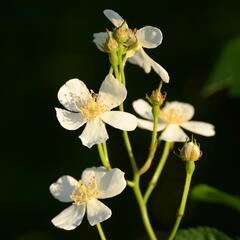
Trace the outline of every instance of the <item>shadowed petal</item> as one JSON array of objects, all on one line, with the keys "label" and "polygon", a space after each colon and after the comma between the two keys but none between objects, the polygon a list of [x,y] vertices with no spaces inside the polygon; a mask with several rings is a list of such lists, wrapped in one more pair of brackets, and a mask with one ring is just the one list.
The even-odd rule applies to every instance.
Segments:
[{"label": "shadowed petal", "polygon": [[187,130],[192,132],[198,134],[205,136],[214,136],[215,134],[214,125],[213,125],[209,123],[198,121],[187,121],[189,122],[182,123],[181,126]]},{"label": "shadowed petal", "polygon": [[155,48],[161,44],[162,40],[162,35],[161,30],[155,27],[149,26],[145,26],[137,31],[136,36],[138,40],[142,46],[142,47],[147,48]]},{"label": "shadowed petal", "polygon": [[66,110],[58,108],[55,108],[56,112],[57,118],[62,127],[63,127],[68,130],[75,130],[82,126],[82,125],[86,123],[86,121],[81,113],[76,113],[70,112]]},{"label": "shadowed petal", "polygon": [[124,130],[127,131],[133,131],[137,126],[137,118],[133,115],[129,113],[125,112],[115,111],[109,111],[111,112],[106,112],[99,117],[106,123],[118,129]]},{"label": "shadowed petal", "polygon": [[93,145],[104,142],[108,139],[108,136],[104,122],[98,118],[95,118],[95,119],[88,121],[81,135],[79,136],[81,140],[83,145],[88,146],[86,147],[91,148]]},{"label": "shadowed petal", "polygon": [[160,137],[160,139],[165,140],[163,141],[174,142],[185,142],[188,138],[188,137],[180,127],[176,124],[169,124],[166,128],[162,133]]},{"label": "shadowed petal", "polygon": [[113,25],[117,27],[121,26],[122,22],[123,24],[124,19],[116,12],[112,10],[108,9],[107,9],[103,11],[104,15],[113,23]]},{"label": "shadowed petal", "polygon": [[153,120],[152,110],[152,106],[146,101],[142,99],[138,99],[134,101],[133,102],[132,104],[135,111],[137,113],[142,117],[150,120]]},{"label": "shadowed petal", "polygon": [[87,202],[87,217],[90,224],[92,226],[105,220],[106,220],[111,217],[112,213],[110,209],[105,205],[103,203],[96,199],[93,199]]},{"label": "shadowed petal", "polygon": [[[153,131],[153,122],[148,120],[138,119],[138,127],[144,129],[151,131]],[[168,125],[165,123],[159,123],[158,126],[157,131],[161,131]]]},{"label": "shadowed petal", "polygon": [[86,208],[86,204],[82,204],[78,206],[76,205],[72,205],[64,210],[58,215],[54,218],[52,219],[52,223],[57,227],[66,230],[72,230],[74,229],[81,224],[83,218],[85,213]]},{"label": "shadowed petal", "polygon": [[99,50],[104,52],[104,46],[106,41],[108,37],[108,34],[105,32],[100,32],[98,33],[94,33],[93,36],[94,37],[93,41],[96,45]]},{"label": "shadowed petal", "polygon": [[82,104],[85,101],[92,97],[91,96],[88,89],[84,83],[81,80],[77,79],[72,79],[68,81],[60,88],[60,89],[58,92],[58,98],[62,105],[71,111],[79,112],[79,110],[78,106]]},{"label": "shadowed petal", "polygon": [[116,107],[120,105],[125,99],[127,95],[127,91],[123,84],[121,83],[116,79],[114,77],[112,74],[108,74],[105,79],[102,83],[99,92],[98,101],[99,101],[106,105],[111,109]]},{"label": "shadowed petal", "polygon": [[60,177],[56,182],[50,185],[50,191],[55,198],[62,202],[70,202],[74,201],[70,198],[70,196],[72,193],[74,188],[78,183],[78,181],[72,177],[67,175]]}]

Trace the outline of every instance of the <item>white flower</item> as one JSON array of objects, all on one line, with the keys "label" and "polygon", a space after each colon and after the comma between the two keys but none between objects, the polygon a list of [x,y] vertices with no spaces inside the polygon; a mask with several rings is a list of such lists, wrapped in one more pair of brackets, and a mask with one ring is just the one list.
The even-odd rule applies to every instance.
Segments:
[{"label": "white flower", "polygon": [[69,130],[75,130],[77,129],[86,123],[86,126],[81,135],[79,136],[82,142],[82,144],[90,148],[95,144],[104,142],[109,138],[106,130],[105,123],[122,130],[131,131],[135,129],[137,125],[137,118],[133,115],[129,113],[117,111],[109,111],[113,108],[117,107],[125,100],[127,93],[126,88],[110,74],[108,74],[102,83],[98,94],[89,91],[84,83],[77,79],[72,79],[66,82],[60,89],[58,93],[58,98],[62,105],[69,111],[55,107],[58,120],[63,127]]},{"label": "white flower", "polygon": [[91,167],[93,168],[88,168],[83,171],[81,180],[78,181],[72,177],[67,175],[60,177],[57,182],[50,185],[50,191],[55,198],[62,202],[74,202],[71,206],[62,211],[59,215],[52,219],[52,223],[57,227],[67,230],[72,230],[81,224],[83,218],[86,211],[87,211],[87,217],[90,225],[92,226],[105,220],[111,217],[112,212],[109,208],[97,199],[102,199],[114,197],[122,192],[126,186],[126,181],[124,177],[124,173],[119,169],[115,168],[111,170],[108,170],[103,167]]},{"label": "white flower", "polygon": [[[159,75],[164,82],[169,83],[169,76],[166,70],[147,55],[143,48],[155,48],[161,44],[162,40],[162,34],[159,28],[150,26],[146,26],[136,31],[136,36],[138,43],[138,47],[136,52],[134,56],[133,56],[128,59],[132,64],[136,64],[143,68],[146,73],[149,73],[151,70],[151,68]],[[119,14],[112,10],[107,9],[103,12],[106,17],[117,27],[121,26],[124,20]],[[107,33],[101,32],[93,35],[94,39],[93,41],[97,46],[99,50],[103,51],[103,47],[108,37]]]},{"label": "white flower", "polygon": [[[180,127],[181,127],[194,133],[199,134],[205,136],[211,136],[215,135],[214,126],[209,123],[198,121],[188,121],[193,117],[194,113],[194,107],[188,103],[184,103],[176,101],[171,102],[166,104],[160,111],[158,125],[158,131],[164,130],[161,135],[160,139],[171,142],[184,142],[189,138]],[[153,129],[153,122],[152,107],[147,102],[142,99],[139,99],[133,102],[133,107],[136,112],[142,117],[149,120],[138,119],[138,127],[145,129],[152,131]]]}]

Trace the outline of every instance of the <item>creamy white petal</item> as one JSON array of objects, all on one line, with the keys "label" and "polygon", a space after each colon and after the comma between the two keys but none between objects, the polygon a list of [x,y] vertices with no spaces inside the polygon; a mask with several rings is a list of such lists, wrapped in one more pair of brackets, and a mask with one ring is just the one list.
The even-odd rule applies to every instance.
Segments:
[{"label": "creamy white petal", "polygon": [[142,47],[147,48],[155,48],[161,44],[162,40],[162,32],[158,28],[150,26],[145,26],[137,31],[136,36],[138,40],[142,46]]},{"label": "creamy white petal", "polygon": [[112,213],[110,209],[105,205],[103,203],[96,199],[93,199],[87,202],[87,217],[90,224],[92,226],[105,220],[106,220],[111,217]]},{"label": "creamy white petal", "polygon": [[83,180],[83,182],[87,183],[93,179],[94,178],[98,184],[98,188],[99,194],[98,198],[109,198],[117,195],[121,193],[126,186],[126,181],[124,177],[124,173],[120,169],[116,168],[109,170],[103,167],[91,167],[93,168],[88,168],[83,171],[81,179]]},{"label": "creamy white petal", "polygon": [[176,124],[169,124],[166,128],[162,133],[160,137],[160,139],[165,140],[163,141],[174,142],[185,142],[188,138],[188,137],[180,127]]},{"label": "creamy white petal", "polygon": [[96,45],[99,50],[104,52],[104,46],[106,41],[108,37],[108,34],[105,32],[100,32],[98,33],[94,33],[93,36],[94,37],[93,41]]},{"label": "creamy white petal", "polygon": [[63,127],[68,130],[75,130],[82,126],[82,125],[86,123],[86,121],[81,113],[76,113],[70,112],[66,110],[58,108],[55,108],[56,112],[56,114],[57,118],[61,125]]},{"label": "creamy white petal", "polygon": [[[151,121],[140,119],[138,119],[138,127],[144,129],[151,131],[153,131],[153,122]],[[161,131],[168,125],[165,123],[159,123],[158,126],[157,131]]]},{"label": "creamy white petal", "polygon": [[215,134],[214,125],[213,125],[209,123],[198,121],[187,121],[189,122],[182,123],[181,126],[187,130],[191,131],[191,132],[205,136],[214,136]]},{"label": "creamy white petal", "polygon": [[115,111],[109,111],[111,112],[106,112],[99,117],[106,123],[114,127],[115,128],[127,131],[133,131],[137,126],[137,118],[133,115],[129,113],[125,112]]},{"label": "creamy white petal", "polygon": [[74,204],[64,210],[58,215],[54,218],[52,219],[52,223],[57,227],[66,230],[72,230],[74,229],[81,224],[83,218],[85,213],[86,208],[86,204],[85,203],[78,206]]},{"label": "creamy white petal", "polygon": [[122,22],[123,24],[124,19],[116,12],[112,10],[108,9],[107,9],[103,11],[104,15],[113,23],[113,25],[117,27],[121,26]]},{"label": "creamy white petal", "polygon": [[133,102],[132,104],[135,111],[137,113],[142,117],[147,119],[151,120],[153,119],[152,110],[152,106],[146,101],[142,99],[138,99],[134,101]]},{"label": "creamy white petal", "polygon": [[184,122],[190,120],[193,116],[195,111],[193,106],[191,104],[187,103],[180,102],[176,101],[171,101],[173,102],[167,102],[163,109],[161,110],[164,112],[173,111],[173,110],[179,114],[177,115],[181,115],[183,119],[184,117]]},{"label": "creamy white petal", "polygon": [[60,177],[55,183],[51,184],[49,189],[53,196],[57,199],[62,202],[70,202],[74,201],[70,198],[70,196],[72,193],[74,188],[78,183],[78,181],[72,177],[67,175]]},{"label": "creamy white petal", "polygon": [[108,139],[108,136],[104,122],[99,118],[95,118],[94,120],[91,120],[87,122],[86,126],[83,131],[81,135],[79,136],[81,140],[83,145],[88,146],[86,147],[91,148],[93,145],[104,142]]},{"label": "creamy white petal", "polygon": [[[111,170],[106,172],[106,173],[100,180],[99,185],[99,189],[98,187],[99,193],[98,198],[103,199],[113,197],[119,194],[123,191],[126,186],[126,181],[124,177],[124,172],[117,168],[115,168]],[[96,175],[98,174],[97,172]]]},{"label": "creamy white petal", "polygon": [[58,92],[58,98],[62,105],[66,107],[68,110],[72,111],[79,112],[79,110],[78,106],[84,103],[84,101],[88,100],[91,96],[88,89],[84,83],[81,80],[77,79],[72,79],[68,81],[60,88],[60,89]]},{"label": "creamy white petal", "polygon": [[135,54],[135,55],[129,58],[128,61],[133,64],[139,65],[145,72],[145,73],[149,73],[151,70],[151,65],[148,60],[147,58],[146,60],[146,54],[144,54],[144,51],[141,47]]},{"label": "creamy white petal", "polygon": [[111,109],[116,107],[120,105],[125,99],[127,95],[127,91],[124,85],[121,83],[116,79],[114,77],[112,74],[108,74],[103,82],[102,83],[99,92],[98,100],[109,107]]},{"label": "creamy white petal", "polygon": [[160,65],[147,55],[143,49],[142,51],[142,55],[145,60],[146,61],[150,64],[153,69],[161,78],[165,83],[168,83],[169,81],[169,76],[166,70]]},{"label": "creamy white petal", "polygon": [[83,181],[83,182],[87,183],[94,178],[95,178],[98,183],[101,181],[101,180],[109,170],[104,167],[100,166],[102,167],[96,167],[86,168],[83,172],[81,178]]}]

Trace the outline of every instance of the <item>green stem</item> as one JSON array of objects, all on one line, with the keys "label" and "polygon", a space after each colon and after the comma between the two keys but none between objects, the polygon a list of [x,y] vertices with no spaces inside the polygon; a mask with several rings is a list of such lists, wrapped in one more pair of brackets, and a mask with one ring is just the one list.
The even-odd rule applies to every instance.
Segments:
[{"label": "green stem", "polygon": [[105,168],[110,169],[111,169],[111,167],[108,157],[107,158],[104,151],[103,144],[101,143],[99,144],[97,144],[99,155],[102,163]]},{"label": "green stem", "polygon": [[146,230],[150,239],[153,240],[157,240],[157,238],[154,232],[150,222],[146,205],[144,201],[143,196],[140,189],[139,183],[140,177],[139,175],[135,175],[134,184],[133,189],[139,206],[143,222]]},{"label": "green stem", "polygon": [[109,74],[112,74],[113,72],[113,66],[111,66],[109,70]]},{"label": "green stem", "polygon": [[100,223],[98,223],[96,224],[98,231],[99,235],[101,240],[106,240],[106,238]]},{"label": "green stem", "polygon": [[151,194],[154,189],[161,174],[164,167],[170,151],[172,144],[171,142],[165,142],[164,150],[158,165],[151,180],[150,179],[149,185],[144,195],[144,200],[146,204]]},{"label": "green stem", "polygon": [[177,217],[174,226],[168,239],[168,240],[172,240],[174,239],[177,232],[183,216],[184,215],[187,199],[189,192],[192,176],[195,169],[195,164],[192,160],[192,162],[186,162],[186,175],[184,189],[181,201],[180,206],[178,210]]},{"label": "green stem", "polygon": [[106,161],[109,165],[110,167],[110,161],[109,160],[107,146],[106,142],[104,142],[102,143],[103,149],[105,156]]},{"label": "green stem", "polygon": [[154,104],[152,108],[153,115],[154,119],[153,131],[152,132],[151,142],[149,150],[149,154],[147,159],[144,165],[139,171],[139,175],[141,175],[147,171],[150,167],[153,159],[155,155],[157,147],[157,135],[158,123],[159,113],[160,109],[158,104]]}]

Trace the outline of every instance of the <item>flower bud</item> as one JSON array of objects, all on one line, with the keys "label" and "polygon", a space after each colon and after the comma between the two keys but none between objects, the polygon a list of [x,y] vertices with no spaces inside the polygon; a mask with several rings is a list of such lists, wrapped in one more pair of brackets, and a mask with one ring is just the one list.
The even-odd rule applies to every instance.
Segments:
[{"label": "flower bud", "polygon": [[117,41],[112,37],[112,33],[110,32],[108,32],[108,38],[105,43],[105,51],[110,53],[117,50],[119,46]]},{"label": "flower bud", "polygon": [[136,31],[137,30],[127,29],[128,38],[125,44],[125,45],[129,47],[133,47],[137,44]]},{"label": "flower bud", "polygon": [[185,161],[196,161],[201,157],[202,153],[198,144],[193,142],[188,142],[186,143],[185,143],[183,147],[180,151],[180,158]]},{"label": "flower bud", "polygon": [[128,30],[125,25],[125,21],[120,27],[116,28],[116,29],[113,34],[114,38],[120,43],[124,43],[129,39]]},{"label": "flower bud", "polygon": [[157,105],[161,106],[163,103],[166,97],[166,93],[161,93],[159,89],[155,89],[157,90],[153,90],[150,97],[150,101],[153,105]]}]

